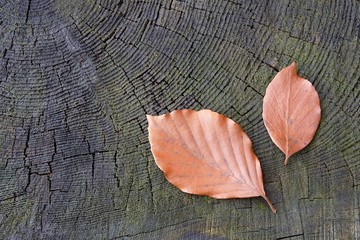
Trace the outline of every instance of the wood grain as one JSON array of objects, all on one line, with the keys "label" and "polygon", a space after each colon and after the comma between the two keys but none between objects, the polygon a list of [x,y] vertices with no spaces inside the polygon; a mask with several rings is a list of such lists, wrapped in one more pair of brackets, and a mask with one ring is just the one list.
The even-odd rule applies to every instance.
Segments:
[{"label": "wood grain", "polygon": [[[156,1],[36,0],[22,1],[0,1],[0,239],[277,239],[360,239],[359,206],[360,201],[359,110],[360,85],[359,1],[240,1]],[[279,210],[275,217],[261,199],[247,199],[219,201],[173,191],[153,161],[148,143],[146,114],[157,115],[179,108],[210,109],[226,115],[241,125],[252,141],[255,153],[262,162],[265,190]],[[278,71],[295,60],[300,76],[310,80],[319,93],[322,110],[322,119],[317,133],[308,147],[292,158],[293,163],[285,168],[279,160],[283,155],[270,140],[262,121],[262,100],[268,83]]]}]

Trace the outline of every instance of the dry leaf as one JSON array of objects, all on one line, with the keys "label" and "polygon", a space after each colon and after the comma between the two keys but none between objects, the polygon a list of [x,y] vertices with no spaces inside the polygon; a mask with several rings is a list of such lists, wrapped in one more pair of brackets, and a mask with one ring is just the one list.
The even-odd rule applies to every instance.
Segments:
[{"label": "dry leaf", "polygon": [[265,125],[273,141],[285,154],[285,166],[289,157],[302,149],[310,143],[319,125],[321,112],[320,105],[320,99],[313,85],[307,80],[297,75],[295,63],[292,63],[292,65],[281,70],[271,82],[267,88],[263,103],[263,117]]},{"label": "dry leaf", "polygon": [[265,194],[260,163],[252,149],[252,143],[248,137],[238,124],[223,115],[207,110],[196,111],[192,110],[177,110],[170,113],[159,116],[147,116],[149,124],[149,138],[153,155],[156,163],[164,173],[167,180],[176,186],[184,192],[193,194],[204,195],[219,199],[232,198],[244,198],[262,196],[267,202],[274,212],[276,211]]}]

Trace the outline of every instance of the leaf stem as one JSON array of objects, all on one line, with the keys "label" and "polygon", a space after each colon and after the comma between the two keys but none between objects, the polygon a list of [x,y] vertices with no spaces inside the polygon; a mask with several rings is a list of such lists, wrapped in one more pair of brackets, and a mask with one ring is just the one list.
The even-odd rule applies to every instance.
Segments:
[{"label": "leaf stem", "polygon": [[288,161],[289,157],[286,153],[286,157],[284,163],[284,165],[285,167]]},{"label": "leaf stem", "polygon": [[270,201],[267,197],[266,195],[261,196],[263,197],[273,212],[276,213],[277,211],[274,207]]}]

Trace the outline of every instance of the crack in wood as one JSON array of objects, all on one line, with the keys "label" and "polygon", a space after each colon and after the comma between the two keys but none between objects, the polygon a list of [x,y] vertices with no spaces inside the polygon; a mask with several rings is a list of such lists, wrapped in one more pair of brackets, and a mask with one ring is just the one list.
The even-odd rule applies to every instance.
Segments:
[{"label": "crack in wood", "polygon": [[27,9],[26,8],[25,19],[25,24],[29,23],[28,22],[29,15],[30,11],[31,3],[32,0],[28,0]]}]

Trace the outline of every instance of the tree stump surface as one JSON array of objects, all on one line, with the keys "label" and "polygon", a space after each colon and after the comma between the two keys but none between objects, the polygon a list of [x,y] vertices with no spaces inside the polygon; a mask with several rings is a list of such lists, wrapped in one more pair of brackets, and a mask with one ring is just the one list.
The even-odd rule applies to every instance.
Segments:
[{"label": "tree stump surface", "polygon": [[[360,109],[360,4],[359,0],[331,1],[322,0],[306,1],[185,0],[141,1],[119,0],[106,1],[92,0],[41,0],[15,1],[0,0],[0,239],[192,239],[213,240],[238,239],[360,239]],[[157,115],[184,108],[209,109],[224,114],[239,124],[252,140],[255,153],[261,161],[267,195],[279,211],[273,214],[262,198],[220,200],[183,193],[166,181],[160,169],[155,165],[148,140],[146,114]],[[291,157],[287,166],[283,166],[284,156],[271,140],[262,121],[262,101],[266,87],[278,71],[293,62],[297,63],[299,75],[311,81],[319,93],[322,110],[320,126],[312,142],[305,149]]]}]

